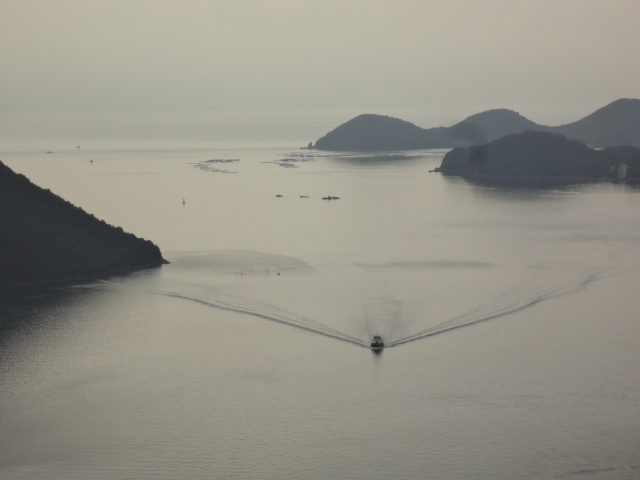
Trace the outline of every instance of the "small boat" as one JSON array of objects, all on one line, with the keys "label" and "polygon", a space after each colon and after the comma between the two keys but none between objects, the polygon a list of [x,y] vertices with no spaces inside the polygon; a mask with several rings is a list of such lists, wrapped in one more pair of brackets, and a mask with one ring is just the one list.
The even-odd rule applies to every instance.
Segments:
[{"label": "small boat", "polygon": [[383,340],[380,335],[375,335],[372,340],[371,345],[372,350],[377,351],[379,351],[383,349],[385,345]]}]

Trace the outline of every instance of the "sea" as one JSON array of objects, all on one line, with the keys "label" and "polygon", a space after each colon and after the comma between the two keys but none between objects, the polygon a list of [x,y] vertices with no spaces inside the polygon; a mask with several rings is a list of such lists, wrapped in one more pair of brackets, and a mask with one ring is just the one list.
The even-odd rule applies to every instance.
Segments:
[{"label": "sea", "polygon": [[[170,116],[152,133],[142,119],[126,128],[112,118],[99,125],[51,117],[36,124],[31,117],[3,124],[0,159],[11,168],[97,217],[158,244],[169,265],[88,282],[0,295],[0,478],[69,480],[412,479],[640,479],[640,187],[624,183],[602,183],[530,188],[482,185],[433,172],[447,150],[358,153],[301,149],[322,134],[282,139],[256,119],[251,135],[195,128],[193,136],[184,127],[172,136]],[[387,347],[376,353],[369,346],[373,335],[381,335]]]}]

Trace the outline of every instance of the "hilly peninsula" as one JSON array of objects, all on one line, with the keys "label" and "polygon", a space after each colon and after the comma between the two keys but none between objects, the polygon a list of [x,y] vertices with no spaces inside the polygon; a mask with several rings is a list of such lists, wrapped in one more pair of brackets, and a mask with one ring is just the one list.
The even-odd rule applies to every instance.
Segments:
[{"label": "hilly peninsula", "polygon": [[88,280],[159,265],[166,263],[158,247],[150,241],[142,239],[108,224],[49,191],[38,187],[23,175],[16,173],[0,161],[0,287],[42,284]]},{"label": "hilly peninsula", "polygon": [[510,134],[520,133],[528,130],[559,133],[569,138],[582,141],[593,147],[603,147],[624,145],[640,147],[640,99],[619,99],[583,118],[575,122],[559,126],[549,126],[537,124],[514,111],[506,109],[493,109],[473,115],[450,127],[438,127],[425,129],[403,120],[386,116],[371,114],[359,115],[329,132],[308,147],[320,150],[339,151],[381,151],[463,147],[483,144]]},{"label": "hilly peninsula", "polygon": [[560,134],[551,132],[526,131],[521,133],[508,135],[482,145],[454,148],[445,155],[440,166],[435,170],[445,174],[461,176],[473,180],[499,180],[551,183],[560,183],[590,181],[624,178],[631,180],[640,180],[640,148],[629,146],[608,147],[598,150],[590,148],[583,142],[569,139]]}]

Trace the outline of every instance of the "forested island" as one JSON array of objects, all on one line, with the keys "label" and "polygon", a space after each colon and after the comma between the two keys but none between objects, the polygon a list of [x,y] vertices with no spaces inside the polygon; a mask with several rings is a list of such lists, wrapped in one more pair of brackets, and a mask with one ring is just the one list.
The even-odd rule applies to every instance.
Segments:
[{"label": "forested island", "polygon": [[106,223],[47,190],[40,188],[23,175],[16,173],[0,161],[0,287],[43,284],[88,280],[159,265],[166,263],[158,247],[150,241],[142,239]]},{"label": "forested island", "polygon": [[605,147],[623,145],[640,147],[640,99],[619,99],[583,118],[575,122],[559,126],[547,126],[538,124],[511,110],[505,109],[495,109],[475,114],[452,126],[425,129],[403,120],[386,116],[371,114],[359,115],[331,131],[306,148],[334,151],[381,151],[464,147],[484,144],[510,134],[520,133],[528,130],[551,132],[561,134],[571,139],[580,140],[594,147]]},{"label": "forested island", "polygon": [[522,133],[512,134],[482,145],[455,148],[445,155],[440,166],[435,171],[476,180],[501,180],[552,183],[560,183],[617,179],[640,180],[640,148],[629,146],[608,147],[598,150],[590,148],[583,142],[569,139],[559,133],[532,131],[526,131]]}]

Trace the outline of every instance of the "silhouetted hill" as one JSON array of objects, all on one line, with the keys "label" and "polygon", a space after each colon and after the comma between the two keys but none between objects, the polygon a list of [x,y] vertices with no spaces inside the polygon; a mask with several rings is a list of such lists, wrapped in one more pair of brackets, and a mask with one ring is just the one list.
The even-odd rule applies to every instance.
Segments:
[{"label": "silhouetted hill", "polygon": [[592,146],[599,147],[622,145],[640,146],[640,99],[619,99],[604,107],[597,110],[586,117],[573,123],[551,128],[555,132],[560,133],[570,138],[580,139]]},{"label": "silhouetted hill", "polygon": [[510,134],[523,132],[527,130],[556,132],[573,139],[581,140],[593,146],[600,147],[619,145],[640,146],[640,99],[620,99],[576,122],[570,124],[554,127],[537,124],[514,111],[506,109],[495,109],[473,115],[453,126],[423,129],[411,123],[391,117],[371,114],[361,115],[341,125],[316,141],[312,147],[321,150],[348,151],[370,151],[403,150],[431,148],[451,148],[482,144]]},{"label": "silhouetted hill", "polygon": [[506,109],[494,109],[472,115],[461,122],[445,129],[449,138],[458,138],[464,140],[469,145],[477,145],[485,143],[513,133],[519,133],[528,130],[545,130],[549,128],[529,120],[515,111]]},{"label": "silhouetted hill", "polygon": [[568,139],[559,133],[527,131],[520,133],[508,135],[483,145],[453,149],[444,156],[441,166],[435,170],[447,174],[458,175],[473,179],[503,179],[551,182],[564,182],[589,181],[617,177],[619,164],[624,163],[629,165],[629,176],[632,177],[631,166],[640,173],[640,149],[633,147],[610,147],[600,151],[589,148],[585,143]]},{"label": "silhouetted hill", "polygon": [[341,125],[316,141],[314,148],[322,150],[351,151],[370,151],[425,148],[425,144],[447,144],[451,141],[445,136],[439,137],[438,132],[430,132],[406,121],[387,116],[368,114],[362,114]]},{"label": "silhouetted hill", "polygon": [[151,242],[107,224],[54,194],[35,185],[23,175],[17,174],[0,161],[0,286],[84,280],[155,266],[165,263],[158,247]]}]

